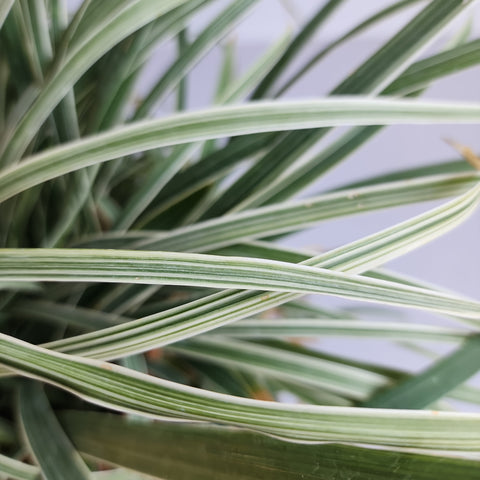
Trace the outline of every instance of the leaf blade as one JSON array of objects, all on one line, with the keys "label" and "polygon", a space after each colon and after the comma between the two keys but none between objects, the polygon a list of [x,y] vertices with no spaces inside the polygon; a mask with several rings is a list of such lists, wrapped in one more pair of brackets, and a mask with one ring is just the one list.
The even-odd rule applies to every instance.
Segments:
[{"label": "leaf blade", "polygon": [[[63,480],[68,477],[74,480],[89,480],[90,472],[78,453],[71,444],[56,418],[45,394],[39,385],[29,382],[21,385],[19,389],[19,415],[24,433],[31,450],[37,461],[46,480]],[[47,436],[50,442],[44,442]]]},{"label": "leaf blade", "polygon": [[141,122],[83,139],[69,145],[50,149],[0,173],[0,202],[38,184],[76,170],[138,152],[165,146],[228,136],[242,135],[261,132],[326,126],[355,124],[362,125],[414,123],[480,123],[480,105],[430,102],[414,102],[407,100],[400,100],[345,98],[329,98],[322,100],[303,102],[264,102],[249,105],[221,107],[199,112],[178,114],[167,119],[154,120]]},{"label": "leaf blade", "polygon": [[[209,426],[156,423],[152,426],[133,425],[113,415],[85,414],[78,412],[66,412],[61,415],[62,422],[78,447],[86,453],[153,475],[181,480],[187,480],[194,477],[200,480],[214,478],[218,480],[237,479],[245,480],[259,478],[266,480],[294,480],[303,475],[304,479],[331,478],[336,475],[355,475],[356,480],[370,480],[388,477],[394,480],[404,480],[406,475],[411,475],[418,480],[436,480],[444,474],[446,478],[457,475],[466,480],[476,479],[478,462],[398,452],[381,451],[343,445],[305,445],[283,442],[279,440],[242,431]],[[163,452],[160,456],[155,445]],[[186,458],[193,460],[187,463]]]}]

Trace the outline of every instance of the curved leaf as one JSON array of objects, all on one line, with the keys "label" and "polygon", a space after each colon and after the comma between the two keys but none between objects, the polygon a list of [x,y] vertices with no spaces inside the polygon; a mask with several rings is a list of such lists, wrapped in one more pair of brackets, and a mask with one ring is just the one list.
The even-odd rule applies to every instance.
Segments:
[{"label": "curved leaf", "polygon": [[67,355],[37,347],[4,334],[0,334],[0,362],[25,376],[36,378],[69,391],[88,401],[120,411],[134,413],[155,418],[167,417],[210,421],[243,427],[285,438],[306,441],[332,441],[399,446],[430,449],[475,450],[480,449],[480,415],[440,412],[317,406],[279,403],[242,398],[210,392],[156,378],[109,363]]},{"label": "curved leaf", "polygon": [[480,105],[472,104],[433,102],[421,102],[408,100],[348,98],[330,98],[313,101],[285,102],[267,102],[238,106],[219,107],[204,111],[180,114],[164,119],[140,122],[80,140],[71,144],[50,149],[0,173],[0,202],[38,184],[84,167],[95,165],[123,156],[160,147],[209,139],[262,132],[310,128],[326,126],[353,125],[448,123],[480,123]]},{"label": "curved leaf", "polygon": [[[62,429],[49,405],[47,397],[40,387],[32,382],[21,384],[19,398],[19,415],[25,436],[33,454],[39,464],[45,480],[63,480],[67,478],[74,480],[90,480],[90,472]],[[48,438],[48,443],[44,440]]]}]

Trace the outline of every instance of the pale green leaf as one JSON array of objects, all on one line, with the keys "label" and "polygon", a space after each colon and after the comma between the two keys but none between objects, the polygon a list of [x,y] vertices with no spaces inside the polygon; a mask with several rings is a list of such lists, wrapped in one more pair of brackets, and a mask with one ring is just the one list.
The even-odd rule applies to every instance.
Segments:
[{"label": "pale green leaf", "polygon": [[1,28],[13,4],[15,0],[3,0],[0,5],[0,28]]},{"label": "pale green leaf", "polygon": [[471,333],[467,330],[456,329],[425,324],[385,321],[370,321],[346,319],[300,318],[286,318],[264,319],[255,319],[243,320],[215,330],[209,335],[222,335],[243,338],[303,338],[332,336],[362,338],[377,338],[397,340],[427,340],[453,342],[462,340]]},{"label": "pale green leaf", "polygon": [[35,466],[27,464],[4,455],[0,454],[0,478],[4,479],[4,478],[20,480],[41,480],[41,476],[39,468]]},{"label": "pale green leaf", "polygon": [[101,282],[182,285],[229,289],[228,288],[285,292],[330,294],[353,299],[414,307],[451,314],[480,321],[480,303],[461,299],[454,296],[368,278],[355,276],[320,268],[268,260],[183,253],[117,250],[69,249],[0,249],[0,274],[8,281],[24,281]]},{"label": "pale green leaf", "polygon": [[0,334],[0,361],[22,375],[39,379],[67,390],[88,401],[120,411],[135,413],[149,417],[162,418],[166,416],[194,420],[203,420],[243,427],[285,438],[307,441],[332,441],[399,446],[428,449],[477,450],[480,446],[480,414],[474,414],[402,410],[374,409],[283,404],[236,397],[211,392],[159,379],[109,363],[67,355],[37,347],[4,334]]}]

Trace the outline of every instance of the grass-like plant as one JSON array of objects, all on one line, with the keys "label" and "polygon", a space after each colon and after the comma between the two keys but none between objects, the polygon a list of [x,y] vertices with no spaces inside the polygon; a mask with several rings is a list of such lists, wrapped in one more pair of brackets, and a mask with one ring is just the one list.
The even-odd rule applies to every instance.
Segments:
[{"label": "grass-like plant", "polygon": [[[462,30],[444,49],[425,57],[426,48],[475,1],[455,0],[398,0],[338,37],[300,67],[297,57],[344,0],[321,1],[316,14],[293,36],[279,40],[242,77],[233,74],[234,48],[226,46],[213,107],[195,112],[186,105],[185,81],[192,67],[226,35],[257,1],[233,0],[198,34],[188,35],[190,20],[217,0],[84,0],[70,17],[67,0],[0,0],[0,447],[0,477],[19,479],[133,479],[147,476],[175,480],[198,479],[479,479],[480,414],[454,412],[445,398],[480,404],[480,391],[465,383],[480,368],[480,303],[378,267],[446,233],[467,218],[480,202],[480,176],[464,159],[401,170],[305,198],[299,194],[389,124],[480,123],[480,105],[416,99],[436,79],[480,63],[480,41]],[[357,34],[414,4],[419,8],[415,17],[324,98],[285,101],[279,97],[316,63]],[[276,239],[326,220],[428,200],[442,200],[440,206],[369,236],[317,255],[278,246]],[[432,357],[430,366],[418,375],[313,349],[297,339],[329,336],[378,338],[419,348],[423,339],[456,345],[452,354]],[[179,55],[140,98],[138,82],[155,49],[174,42]],[[382,305],[382,322],[321,307],[322,294]],[[392,321],[384,305],[422,309],[450,318],[451,327]],[[338,125],[350,127],[321,149],[313,147]],[[176,96],[175,111],[158,116],[158,105],[169,94]],[[278,401],[286,391],[298,400],[289,404]],[[314,304],[302,297],[307,294],[321,294]]]}]

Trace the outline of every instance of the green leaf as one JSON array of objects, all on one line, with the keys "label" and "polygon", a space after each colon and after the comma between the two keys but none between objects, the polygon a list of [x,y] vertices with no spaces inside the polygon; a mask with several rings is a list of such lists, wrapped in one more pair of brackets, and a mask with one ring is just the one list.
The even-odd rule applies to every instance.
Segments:
[{"label": "green leaf", "polygon": [[478,372],[480,368],[479,361],[480,338],[477,334],[467,340],[451,354],[442,358],[425,371],[402,382],[397,385],[380,392],[372,398],[365,402],[365,406],[373,408],[390,408],[415,409],[424,408],[446,395],[452,390]]},{"label": "green leaf", "polygon": [[30,17],[33,34],[35,41],[35,47],[41,68],[44,73],[53,57],[53,49],[50,37],[48,21],[48,15],[46,5],[42,2],[33,2],[29,5],[30,13]]},{"label": "green leaf", "polygon": [[17,30],[17,40],[21,45],[22,50],[25,57],[25,61],[30,71],[31,77],[35,82],[43,82],[42,62],[39,53],[39,47],[37,44],[38,38],[35,38],[35,33],[34,22],[32,18],[33,14],[29,4],[18,2],[13,4],[12,13],[12,21],[15,22]]},{"label": "green leaf", "polygon": [[355,36],[381,20],[403,9],[419,2],[419,0],[402,0],[388,6],[384,9],[379,11],[359,24],[337,39],[331,42],[324,47],[316,54],[294,74],[288,78],[276,92],[275,97],[279,96],[287,90],[320,60],[333,50]]},{"label": "green leaf", "polygon": [[480,303],[461,299],[454,296],[378,280],[354,276],[321,268],[265,260],[186,253],[91,249],[0,249],[0,274],[8,281],[25,281],[100,282],[183,285],[217,288],[227,288],[306,293],[320,293],[340,296],[353,299],[414,307],[451,314],[480,321]]},{"label": "green leaf", "polygon": [[360,337],[402,340],[427,340],[453,342],[462,340],[471,333],[467,330],[456,329],[417,323],[413,324],[383,320],[381,322],[360,320],[345,319],[301,318],[286,318],[264,319],[255,319],[243,320],[215,330],[208,335],[222,335],[243,338],[270,338],[332,336],[362,338]]},{"label": "green leaf", "polygon": [[[181,111],[186,109],[187,91],[187,80],[185,74],[182,79],[178,82],[177,95],[177,101],[176,110]],[[187,29],[182,29],[179,33],[177,37],[177,44],[178,56],[181,57],[184,55],[188,48],[189,43]]]},{"label": "green leaf", "polygon": [[136,111],[134,118],[138,119],[149,116],[156,104],[178,84],[183,77],[200,59],[204,55],[228,32],[258,0],[236,0],[225,9],[203,30],[182,55],[177,57],[175,61],[147,95]]},{"label": "green leaf", "polygon": [[163,159],[157,150],[149,151],[149,156],[158,162],[152,170],[151,173],[147,179],[130,198],[122,211],[122,214],[114,228],[123,232],[127,230],[137,218],[148,206],[155,198],[158,193],[171,178],[190,160],[193,153],[200,148],[198,144],[184,144],[176,147],[166,159]]},{"label": "green leaf", "polygon": [[253,93],[252,98],[257,99],[267,96],[269,90],[278,78],[285,70],[311,38],[317,31],[328,19],[342,3],[345,0],[329,0],[326,4],[321,6],[318,10],[290,43],[287,49],[281,57],[271,69]]},{"label": "green leaf", "polygon": [[[64,480],[68,478],[74,480],[90,480],[90,472],[85,464],[68,439],[57,420],[41,387],[33,382],[22,383],[19,389],[19,399],[18,403],[19,415],[25,437],[32,452],[40,467],[45,480]],[[48,438],[48,442],[44,441]]]},{"label": "green leaf", "polygon": [[264,135],[260,134],[236,138],[225,147],[215,151],[192,166],[187,166],[174,177],[163,189],[159,194],[151,211],[137,224],[142,227],[149,224],[167,209],[174,208],[180,202],[187,200],[190,195],[194,195],[206,187],[219,180],[240,162],[257,154],[271,144],[274,139],[275,134]]},{"label": "green leaf", "polygon": [[317,445],[290,443],[246,431],[203,425],[181,425],[162,422],[147,426],[133,424],[118,416],[95,413],[65,412],[60,415],[62,423],[77,447],[86,454],[148,474],[174,480],[238,480],[260,479],[265,480],[279,480],[351,478],[358,480],[381,480],[388,478],[399,480],[410,478],[417,480],[438,480],[442,478],[461,478],[465,480],[473,480],[477,478],[479,463],[475,461],[429,455],[421,455],[396,451],[380,450],[333,444]]},{"label": "green leaf", "polygon": [[95,330],[105,328],[124,323],[131,319],[115,314],[107,313],[97,310],[84,308],[65,304],[50,302],[43,300],[25,300],[13,308],[13,313],[19,317],[37,321],[47,321],[62,325],[68,325],[78,327],[84,330]]},{"label": "green leaf", "polygon": [[385,89],[384,94],[389,95],[395,94],[405,95],[424,88],[433,80],[476,65],[480,62],[480,39],[477,39],[455,47],[417,62],[411,66],[395,81]]},{"label": "green leaf", "polygon": [[455,174],[459,174],[467,172],[473,172],[474,170],[465,160],[455,160],[441,163],[433,164],[413,168],[396,170],[386,174],[371,177],[360,181],[339,186],[334,191],[344,190],[380,184],[385,184],[402,180],[418,179],[420,177],[429,177],[433,175]]},{"label": "green leaf", "polygon": [[53,148],[28,159],[19,165],[3,171],[0,175],[0,202],[12,196],[41,183],[75,170],[124,156],[159,147],[228,136],[243,135],[251,133],[330,126],[351,125],[449,123],[480,123],[480,106],[475,104],[420,102],[405,100],[369,99],[361,98],[328,98],[323,100],[290,102],[263,102],[256,104],[222,107],[191,113],[183,113],[164,119],[140,122],[81,140],[70,145]]},{"label": "green leaf", "polygon": [[88,401],[120,411],[158,418],[170,417],[197,420],[203,420],[243,427],[285,438],[307,441],[324,441],[390,445],[429,449],[476,450],[480,447],[480,415],[425,411],[374,409],[283,404],[224,395],[170,382],[126,369],[117,365],[53,352],[27,343],[4,334],[0,334],[0,362],[24,376],[36,378],[69,391]]}]

